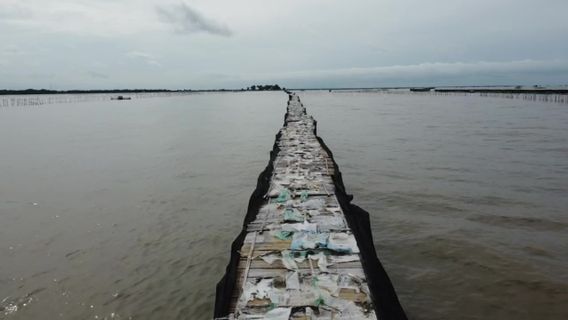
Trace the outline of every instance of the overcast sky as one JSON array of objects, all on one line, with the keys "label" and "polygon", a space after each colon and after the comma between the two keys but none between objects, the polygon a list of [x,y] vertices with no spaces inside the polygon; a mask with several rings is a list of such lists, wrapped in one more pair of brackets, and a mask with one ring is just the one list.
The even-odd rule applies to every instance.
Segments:
[{"label": "overcast sky", "polygon": [[27,88],[78,89],[101,88],[239,88],[258,83],[278,83],[287,87],[359,87],[427,85],[568,84],[568,0],[562,0],[433,0],[382,0],[356,1],[334,0],[254,0],[250,1],[220,0],[0,0],[0,88],[22,89]]}]

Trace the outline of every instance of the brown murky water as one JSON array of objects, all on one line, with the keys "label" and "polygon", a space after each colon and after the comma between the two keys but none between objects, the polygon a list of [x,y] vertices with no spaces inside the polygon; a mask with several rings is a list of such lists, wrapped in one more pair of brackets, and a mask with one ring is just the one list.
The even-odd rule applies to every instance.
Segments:
[{"label": "brown murky water", "polygon": [[[282,124],[286,98],[284,93],[227,93],[122,101],[95,102],[0,109],[0,319],[208,319],[212,314],[215,288],[228,260],[230,243],[238,233],[257,175],[265,167],[275,134]],[[568,319],[568,196],[568,109],[564,105],[481,97],[438,97],[368,93],[302,92],[300,96],[319,124],[319,133],[334,152],[348,189],[355,195],[355,202],[371,212],[376,247],[411,319]]]},{"label": "brown murky water", "polygon": [[318,120],[320,134],[331,147],[342,170],[346,186],[355,196],[355,201],[371,213],[376,248],[397,290],[409,316],[414,319],[568,319],[568,313],[568,184],[568,109],[566,105],[546,104],[496,98],[476,97],[444,97],[359,93],[313,93],[304,95],[303,100]]}]

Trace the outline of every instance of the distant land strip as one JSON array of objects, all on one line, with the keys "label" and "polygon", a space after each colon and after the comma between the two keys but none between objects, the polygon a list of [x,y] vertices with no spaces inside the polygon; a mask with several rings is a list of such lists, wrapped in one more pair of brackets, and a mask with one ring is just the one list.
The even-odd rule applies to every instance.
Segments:
[{"label": "distant land strip", "polygon": [[296,91],[339,91],[362,90],[380,90],[384,91],[393,90],[408,90],[412,92],[434,92],[477,93],[501,93],[508,94],[512,93],[517,94],[568,94],[568,88],[548,88],[544,87],[530,88],[521,88],[498,86],[500,87],[483,87],[479,86],[457,87],[452,87],[444,86],[442,87],[381,87],[373,88],[369,87],[361,88],[313,88],[307,89],[297,88],[289,89]]},{"label": "distant land strip", "polygon": [[[350,88],[295,88],[289,90],[302,91],[338,91],[361,90],[408,90],[412,92],[473,93],[519,94],[568,94],[568,88],[532,87],[506,86],[498,86],[494,87],[490,86],[457,86],[453,87],[447,86],[441,86],[437,87],[372,87]],[[110,89],[88,90],[64,90],[32,89],[18,90],[0,89],[0,95],[18,95],[73,94],[123,94],[146,93],[159,93],[222,92],[261,91],[279,91],[287,88],[282,88],[277,85],[267,85],[265,86],[254,86],[238,89],[201,89],[197,90],[191,89],[181,89],[177,90],[163,89]]]},{"label": "distant land strip", "polygon": [[0,90],[0,95],[26,95],[49,94],[114,94],[137,93],[169,93],[192,92],[232,92],[247,91],[244,89],[236,89],[232,90],[226,89],[195,90],[187,89],[179,90],[157,89],[122,89],[100,90],[64,90],[62,91],[58,90],[36,89],[27,89],[25,90]]},{"label": "distant land strip", "polygon": [[437,92],[454,92],[477,93],[491,93],[514,94],[568,94],[568,89],[505,89],[483,88],[435,88],[434,91]]},{"label": "distant land strip", "polygon": [[26,95],[49,94],[117,94],[132,93],[130,94],[139,93],[175,93],[198,92],[230,92],[253,91],[280,91],[284,89],[276,84],[272,85],[254,85],[246,88],[236,89],[206,89],[202,90],[184,89],[175,90],[165,89],[110,89],[88,90],[59,90],[37,89],[14,90],[4,89],[0,89],[0,95]]}]

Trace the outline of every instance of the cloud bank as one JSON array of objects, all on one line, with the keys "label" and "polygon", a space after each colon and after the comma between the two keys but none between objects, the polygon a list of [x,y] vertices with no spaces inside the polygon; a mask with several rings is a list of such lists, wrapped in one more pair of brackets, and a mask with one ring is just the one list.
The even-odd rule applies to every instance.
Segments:
[{"label": "cloud bank", "polygon": [[[485,0],[469,1],[439,0],[434,4],[420,0],[360,0],[354,3],[341,0],[250,0],[245,3],[228,0],[0,0],[0,88],[50,87],[59,89],[74,88],[144,87],[187,88],[241,88],[257,83],[278,83],[287,87],[354,87],[448,85],[531,84],[551,85],[568,84],[568,42],[562,40],[568,32],[568,0],[549,0],[546,5],[530,0]],[[54,75],[49,77],[38,77],[33,75]]]},{"label": "cloud bank", "polygon": [[339,77],[364,77],[369,76],[391,78],[415,78],[441,76],[452,76],[475,75],[506,73],[506,74],[523,73],[564,72],[568,72],[568,60],[528,60],[511,61],[507,62],[492,62],[482,61],[478,62],[432,63],[424,63],[413,65],[400,65],[379,67],[335,69],[327,70],[310,70],[284,73],[273,76],[281,78],[293,78],[297,79],[302,78]]},{"label": "cloud bank", "polygon": [[349,68],[318,70],[304,70],[288,72],[264,74],[248,74],[240,77],[236,75],[230,76],[225,74],[225,78],[246,82],[278,82],[291,87],[362,87],[387,86],[438,85],[468,85],[485,84],[489,85],[506,84],[532,84],[531,81],[538,83],[544,79],[558,79],[558,84],[568,82],[568,60],[527,60],[492,62],[487,61],[442,63],[444,62],[360,68]]}]

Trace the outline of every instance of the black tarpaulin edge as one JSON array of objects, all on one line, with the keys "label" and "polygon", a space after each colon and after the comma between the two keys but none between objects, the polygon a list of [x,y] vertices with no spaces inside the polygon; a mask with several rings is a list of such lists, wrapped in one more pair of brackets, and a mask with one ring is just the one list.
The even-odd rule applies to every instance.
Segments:
[{"label": "black tarpaulin edge", "polygon": [[273,164],[280,149],[278,145],[281,136],[280,131],[276,136],[272,151],[270,153],[270,159],[268,164],[264,171],[259,175],[256,188],[253,192],[250,198],[248,207],[241,232],[233,242],[231,246],[231,253],[229,263],[226,268],[226,273],[218,283],[216,287],[216,297],[214,311],[214,318],[220,318],[228,316],[232,297],[236,285],[238,264],[240,259],[240,250],[247,234],[247,225],[255,219],[261,206],[266,200],[264,197],[268,191],[274,168]]},{"label": "black tarpaulin edge", "polygon": [[353,196],[347,193],[343,182],[342,175],[331,151],[325,143],[322,138],[317,135],[317,121],[314,120],[314,133],[321,146],[329,155],[333,164],[334,170],[332,177],[335,187],[335,194],[346,218],[348,224],[355,238],[360,251],[362,265],[367,281],[377,317],[378,319],[393,320],[407,320],[406,314],[400,303],[393,285],[376,253],[370,225],[370,216],[368,212],[356,205],[351,203]]}]

